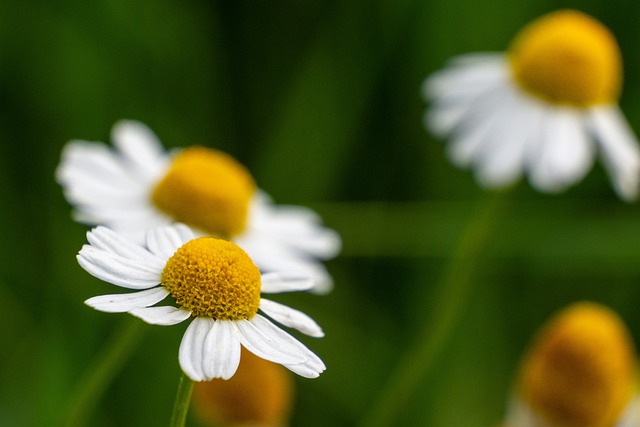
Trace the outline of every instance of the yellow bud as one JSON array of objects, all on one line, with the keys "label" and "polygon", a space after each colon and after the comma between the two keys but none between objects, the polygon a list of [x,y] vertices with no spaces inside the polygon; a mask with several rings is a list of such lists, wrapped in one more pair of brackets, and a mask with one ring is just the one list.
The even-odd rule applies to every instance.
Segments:
[{"label": "yellow bud", "polygon": [[523,361],[516,394],[536,416],[553,426],[564,427],[613,427],[629,403],[635,389],[635,352],[630,335],[621,319],[610,309],[594,303],[582,302],[573,305],[558,313],[540,332]]},{"label": "yellow bud", "polygon": [[595,19],[575,10],[562,10],[544,16],[527,25],[515,38],[509,50],[509,58],[515,80],[523,90],[548,102],[559,104],[567,104],[582,107],[615,102],[618,96],[622,82],[621,56],[615,39],[608,29]]},{"label": "yellow bud", "polygon": [[193,393],[193,404],[197,413],[205,425],[225,427],[255,426],[268,427],[279,427],[287,424],[293,403],[293,381],[289,371],[280,365],[265,360],[242,348],[241,361],[238,369],[234,376],[228,380],[216,379],[212,381],[195,383]]}]

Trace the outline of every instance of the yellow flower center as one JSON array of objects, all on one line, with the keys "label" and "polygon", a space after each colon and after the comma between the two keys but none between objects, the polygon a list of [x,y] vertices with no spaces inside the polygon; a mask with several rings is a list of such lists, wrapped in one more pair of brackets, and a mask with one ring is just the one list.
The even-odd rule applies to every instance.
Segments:
[{"label": "yellow flower center", "polygon": [[607,28],[594,19],[577,11],[563,10],[542,17],[526,26],[515,38],[509,50],[509,58],[515,80],[524,90],[533,95],[555,104],[566,104],[582,107],[615,102],[618,98],[622,82],[621,56],[614,37]]},{"label": "yellow flower center", "polygon": [[623,323],[613,311],[599,305],[585,302],[573,305],[556,316],[541,332],[523,363],[519,387],[519,394],[534,412],[553,425],[569,427],[613,427],[629,402],[634,390],[634,368],[635,354],[629,334]]},{"label": "yellow flower center", "polygon": [[251,319],[257,312],[260,301],[260,272],[245,252],[232,242],[210,237],[202,237],[188,242],[179,248],[167,262],[162,273],[162,283],[181,307],[200,317],[209,317],[220,320],[230,320]]},{"label": "yellow flower center", "polygon": [[152,200],[155,206],[169,215],[177,221],[185,223],[216,236],[228,238],[241,233],[245,229],[249,204],[256,187],[252,178],[246,169],[231,157],[221,152],[201,147],[192,147],[181,151],[176,157],[167,173],[157,184],[152,193]]}]

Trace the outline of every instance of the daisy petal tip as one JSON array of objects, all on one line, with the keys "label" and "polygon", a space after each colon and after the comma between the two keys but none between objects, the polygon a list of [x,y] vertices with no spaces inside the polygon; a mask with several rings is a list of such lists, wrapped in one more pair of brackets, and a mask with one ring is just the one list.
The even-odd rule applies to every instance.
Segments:
[{"label": "daisy petal tip", "polygon": [[99,308],[100,307],[99,300],[96,299],[99,297],[92,297],[84,301],[84,304],[92,308],[97,310],[102,311],[104,311]]},{"label": "daisy petal tip", "polygon": [[94,309],[99,310],[94,306],[94,302],[95,296],[84,301],[84,304]]},{"label": "daisy petal tip", "polygon": [[315,338],[321,338],[325,337],[325,334],[323,330],[322,329],[318,329],[320,330],[314,331],[309,333],[308,336]]}]

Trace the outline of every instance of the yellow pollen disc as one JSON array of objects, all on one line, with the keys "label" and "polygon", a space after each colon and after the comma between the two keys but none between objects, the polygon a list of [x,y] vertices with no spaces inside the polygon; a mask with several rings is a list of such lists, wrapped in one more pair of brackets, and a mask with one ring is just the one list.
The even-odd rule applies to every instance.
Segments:
[{"label": "yellow pollen disc", "polygon": [[193,401],[196,412],[206,425],[235,426],[255,426],[274,427],[287,425],[293,402],[293,382],[289,371],[281,365],[270,362],[259,357],[242,348],[240,364],[234,376],[228,380],[217,379],[207,382],[196,382],[193,391]]},{"label": "yellow pollen disc", "polygon": [[179,248],[167,262],[162,273],[162,283],[181,307],[192,312],[194,316],[209,317],[220,320],[230,320],[251,319],[257,312],[260,301],[260,272],[245,252],[232,242],[210,237],[203,237],[188,242]]},{"label": "yellow pollen disc", "polygon": [[596,20],[580,12],[571,10],[563,10],[542,17],[526,26],[515,38],[509,50],[509,58],[515,80],[526,92],[552,103],[586,107],[598,104],[614,103],[618,98],[622,82],[621,54],[615,39],[608,29]]},{"label": "yellow pollen disc", "polygon": [[520,396],[534,412],[550,424],[566,427],[613,427],[634,393],[635,381],[635,353],[630,336],[624,324],[614,312],[602,306],[592,303],[583,302],[571,306],[558,314],[540,333],[523,362],[518,390]]},{"label": "yellow pollen disc", "polygon": [[152,200],[155,206],[177,220],[216,236],[228,238],[241,233],[246,225],[249,203],[255,191],[256,186],[251,176],[246,169],[231,157],[221,152],[201,147],[192,147],[181,151],[176,157],[167,173],[157,184],[152,193]]}]

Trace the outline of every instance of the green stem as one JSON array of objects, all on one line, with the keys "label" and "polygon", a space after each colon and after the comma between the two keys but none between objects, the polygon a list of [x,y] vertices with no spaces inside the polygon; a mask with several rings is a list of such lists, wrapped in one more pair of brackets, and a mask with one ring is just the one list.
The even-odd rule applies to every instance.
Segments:
[{"label": "green stem", "polygon": [[184,427],[188,413],[190,401],[194,383],[190,378],[183,373],[180,379],[174,405],[173,414],[171,420],[170,427]]},{"label": "green stem", "polygon": [[396,369],[374,404],[370,412],[364,416],[361,425],[365,427],[379,427],[392,425],[403,407],[428,373],[437,357],[446,344],[452,334],[472,292],[473,277],[494,224],[498,222],[499,211],[504,201],[504,195],[501,191],[489,199],[469,222],[455,248],[450,261],[438,286],[439,293],[435,302],[430,304],[433,310],[407,351],[399,362]]},{"label": "green stem", "polygon": [[144,323],[136,319],[128,319],[118,327],[97,357],[89,367],[79,383],[76,391],[71,400],[66,418],[61,425],[67,427],[77,427],[86,425],[97,403],[109,385],[132,353],[143,330]]}]

